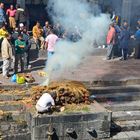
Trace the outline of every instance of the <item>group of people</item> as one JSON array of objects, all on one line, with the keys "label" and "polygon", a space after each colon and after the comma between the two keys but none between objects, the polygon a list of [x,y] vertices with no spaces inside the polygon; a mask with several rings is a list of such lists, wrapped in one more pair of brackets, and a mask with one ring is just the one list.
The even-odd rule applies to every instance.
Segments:
[{"label": "group of people", "polygon": [[[26,19],[25,21],[22,15],[23,15],[24,9],[20,8],[19,4],[17,10],[14,9],[12,4],[6,13],[9,15],[9,22],[6,21],[3,14],[3,22],[1,19],[0,26],[1,24],[0,33],[0,38],[1,54],[3,63],[2,67],[2,71],[3,77],[8,78],[9,78],[9,71],[12,66],[13,72],[13,74],[21,73],[25,72],[26,69],[30,69],[31,67],[30,62],[30,58],[34,55],[31,50],[32,44],[34,44],[36,52],[34,53],[39,53],[41,49],[42,50],[47,50],[48,57],[46,58],[49,59],[54,53],[54,47],[57,41],[61,38],[73,41],[74,42],[78,41],[81,37],[80,33],[76,28],[75,26],[74,31],[76,32],[70,32],[66,31],[57,23],[53,25],[46,21],[44,26],[42,27],[39,21],[37,21],[35,25],[33,27],[31,33],[28,31]],[[3,12],[4,4],[0,2],[0,13],[5,13]],[[37,55],[39,58],[38,54],[34,54]],[[20,67],[20,71],[19,70],[19,65]],[[6,24],[9,23],[8,25]]]},{"label": "group of people", "polygon": [[[23,72],[25,67],[29,65],[28,57],[24,57],[26,56],[24,55],[28,53],[28,37],[29,37],[26,31],[27,30],[23,30],[23,32],[18,31],[16,34],[16,30],[13,34],[9,34],[6,30],[4,35],[1,39],[1,54],[3,63],[2,68],[2,73],[4,78],[9,78],[9,71],[12,66],[11,64],[14,64],[13,69],[14,74],[17,74],[18,72],[18,64],[20,61],[21,71],[22,72]],[[1,30],[6,28],[5,25],[2,25],[2,29],[0,29]],[[25,65],[25,60],[27,60],[26,64]]]},{"label": "group of people", "polygon": [[4,3],[1,2],[0,5],[0,29],[2,26],[4,22],[6,26],[7,25],[8,30],[11,31],[17,27],[18,27],[20,23],[22,23],[28,27],[29,14],[27,9],[26,11],[23,7],[22,9],[18,3],[16,6],[16,7],[15,9],[13,5],[10,5],[10,6],[5,12],[4,7]]},{"label": "group of people", "polygon": [[[45,26],[42,28],[39,22],[37,21],[35,26],[33,27],[32,31],[32,35],[29,34],[27,24],[27,16],[25,10],[18,5],[17,5],[15,10],[12,4],[9,9],[7,9],[6,13],[4,10],[4,3],[0,3],[0,46],[1,55],[3,63],[2,68],[2,74],[5,79],[9,78],[9,70],[13,68],[13,74],[22,73],[27,69],[31,68],[30,61],[30,57],[35,54],[31,54],[31,51],[30,51],[32,44],[35,44],[37,52],[38,54],[40,49],[47,49],[48,51],[48,55],[52,55],[54,51],[54,45],[58,39],[58,36],[54,34],[54,29],[50,26],[48,21],[45,22]],[[6,18],[6,15],[9,17],[7,22]],[[20,71],[19,70],[19,65],[20,67]]]},{"label": "group of people", "polygon": [[[112,22],[109,27],[109,30],[108,30],[106,42],[107,46],[107,53],[106,60],[110,60],[110,59],[114,58],[114,54],[117,49],[117,56],[120,57],[120,60],[127,60],[129,56],[133,56],[134,58],[139,59],[140,57],[140,18],[137,23],[137,25],[136,32],[133,34],[131,34],[128,22],[126,21],[123,22],[122,26],[119,26],[116,21],[112,21]],[[132,44],[133,41],[133,46]]]},{"label": "group of people", "polygon": [[49,29],[46,33],[45,31],[46,38],[44,35],[43,37],[43,30],[41,27],[39,22],[37,22],[32,31],[33,35],[32,38],[29,34],[25,25],[22,23],[19,24],[19,28],[15,28],[12,34],[9,34],[7,30],[6,32],[6,28],[5,24],[3,24],[1,29],[0,30],[0,35],[2,29],[4,33],[2,38],[1,39],[1,53],[3,62],[2,71],[4,77],[7,78],[9,77],[9,70],[11,67],[12,61],[14,65],[13,70],[14,73],[12,74],[16,74],[19,72],[18,69],[18,65],[20,65],[21,73],[30,68],[31,68],[30,62],[30,58],[35,54],[32,54],[31,50],[32,44],[35,44],[36,48],[34,49],[37,50],[36,53],[40,53],[38,52],[43,49],[47,50],[48,54],[48,59],[54,52],[54,46],[57,40],[58,40],[58,36],[55,34],[53,29]]},{"label": "group of people", "polygon": [[[18,66],[20,63],[20,72],[24,72],[24,70],[31,68],[30,61],[30,57],[35,54],[31,54],[31,47],[33,43],[35,44],[37,52],[35,53],[39,53],[39,50],[47,50],[48,56],[48,60],[54,53],[55,48],[54,47],[56,42],[61,38],[69,40],[75,42],[82,38],[82,36],[80,32],[76,26],[73,28],[73,31],[67,31],[62,28],[60,24],[51,25],[47,20],[44,25],[43,28],[38,20],[32,29],[32,35],[29,34],[28,29],[28,15],[24,9],[19,6],[21,5],[16,5],[16,9],[12,4],[9,9],[6,10],[6,14],[8,17],[8,21],[6,20],[4,12],[4,4],[0,2],[0,43],[1,49],[0,47],[3,62],[2,69],[2,73],[5,78],[9,78],[9,70],[13,63],[13,74],[17,74],[19,72],[18,70]],[[115,46],[119,51],[118,56],[121,55],[121,59],[119,60],[127,60],[128,56],[130,40],[131,38],[135,43],[136,47],[133,48],[133,53],[131,54],[135,54],[136,58],[140,58],[140,47],[140,20],[138,20],[138,24],[136,33],[133,35],[131,35],[129,27],[127,20],[123,22],[122,26],[118,26],[117,20],[114,21],[110,24],[109,29],[107,35],[106,44],[107,42],[107,54],[106,59],[109,60],[113,58],[114,56],[114,52]]]}]

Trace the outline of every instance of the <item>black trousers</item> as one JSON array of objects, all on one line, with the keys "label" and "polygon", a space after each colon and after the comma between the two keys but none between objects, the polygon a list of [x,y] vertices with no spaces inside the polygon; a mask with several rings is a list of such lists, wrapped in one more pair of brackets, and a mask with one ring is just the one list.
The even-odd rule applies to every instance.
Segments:
[{"label": "black trousers", "polygon": [[128,52],[128,48],[122,48],[122,57],[125,61],[127,58]]},{"label": "black trousers", "polygon": [[28,51],[24,53],[24,65],[25,69],[27,69],[29,65],[30,57],[30,52]]},{"label": "black trousers", "polygon": [[20,64],[21,71],[19,72],[23,73],[24,69],[24,54],[15,54],[15,59],[14,72],[16,75],[18,72],[18,65]]},{"label": "black trousers", "polygon": [[136,59],[140,59],[140,44],[139,42],[136,46],[135,51],[135,56],[134,54],[135,58]]}]

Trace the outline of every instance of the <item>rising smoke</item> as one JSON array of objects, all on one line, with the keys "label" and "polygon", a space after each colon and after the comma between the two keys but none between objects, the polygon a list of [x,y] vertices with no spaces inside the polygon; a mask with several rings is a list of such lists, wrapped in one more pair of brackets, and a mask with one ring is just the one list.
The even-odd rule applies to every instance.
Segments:
[{"label": "rising smoke", "polygon": [[107,15],[100,13],[100,10],[97,5],[93,5],[93,6],[89,5],[87,1],[85,0],[48,0],[48,4],[47,8],[48,12],[54,23],[60,23],[63,27],[64,29],[68,31],[73,32],[77,29],[81,34],[81,38],[79,41],[75,42],[68,41],[66,40],[62,40],[60,39],[57,43],[55,47],[55,53],[52,57],[47,63],[46,70],[50,74],[55,74],[59,72],[63,72],[66,68],[70,71],[74,68],[78,66],[84,57],[85,57],[91,53],[95,52],[94,51],[95,44],[100,44],[104,43],[109,24],[110,22],[109,15]]}]

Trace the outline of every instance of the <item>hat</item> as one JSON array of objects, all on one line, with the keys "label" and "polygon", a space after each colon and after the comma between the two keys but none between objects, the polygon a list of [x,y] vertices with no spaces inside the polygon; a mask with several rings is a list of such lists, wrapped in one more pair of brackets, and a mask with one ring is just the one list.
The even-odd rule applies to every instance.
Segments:
[{"label": "hat", "polygon": [[20,22],[19,27],[24,27],[24,25],[25,24],[21,23]]}]

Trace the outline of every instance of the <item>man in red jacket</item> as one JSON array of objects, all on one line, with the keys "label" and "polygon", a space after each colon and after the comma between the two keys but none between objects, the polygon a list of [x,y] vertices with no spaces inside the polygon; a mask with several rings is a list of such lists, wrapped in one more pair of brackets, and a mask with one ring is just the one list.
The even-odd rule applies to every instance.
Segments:
[{"label": "man in red jacket", "polygon": [[109,27],[109,31],[108,32],[106,41],[107,45],[107,58],[105,59],[110,60],[112,58],[113,50],[115,44],[115,40],[116,32],[114,27],[114,23],[111,23]]}]

